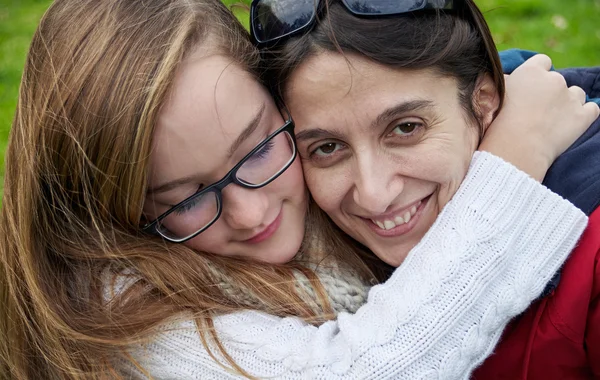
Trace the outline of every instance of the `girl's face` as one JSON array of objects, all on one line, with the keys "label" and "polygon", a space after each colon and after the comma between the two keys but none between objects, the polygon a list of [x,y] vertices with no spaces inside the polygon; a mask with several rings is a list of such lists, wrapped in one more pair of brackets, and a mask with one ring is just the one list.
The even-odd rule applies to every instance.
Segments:
[{"label": "girl's face", "polygon": [[[160,113],[154,137],[150,163],[149,187],[144,206],[144,215],[149,220],[153,220],[180,202],[202,189],[218,181],[256,146],[285,122],[269,94],[251,75],[225,57],[219,55],[203,56],[196,52],[183,62],[175,78],[172,90]],[[246,257],[272,263],[283,263],[291,260],[298,251],[303,237],[306,197],[300,162],[296,159],[288,169],[267,186],[257,189],[244,188],[233,183],[222,190],[222,212],[220,218],[206,230],[184,244],[194,249],[221,255]],[[179,212],[175,212],[163,221],[164,227],[174,234],[188,234],[195,227],[197,210],[205,206],[210,212],[211,206],[197,202]],[[287,139],[282,135],[260,155],[271,155],[290,150]],[[261,165],[262,156],[248,165],[250,172]],[[267,163],[274,161],[268,157]]]},{"label": "girl's face", "polygon": [[478,141],[478,129],[469,119],[459,101],[457,84],[454,79],[441,76],[430,70],[394,70],[352,55],[345,58],[339,54],[322,52],[309,59],[296,70],[288,83],[285,100],[296,123],[296,136],[308,187],[316,202],[345,232],[366,246],[388,264],[398,266],[429,229],[444,205],[456,191],[465,176]]}]

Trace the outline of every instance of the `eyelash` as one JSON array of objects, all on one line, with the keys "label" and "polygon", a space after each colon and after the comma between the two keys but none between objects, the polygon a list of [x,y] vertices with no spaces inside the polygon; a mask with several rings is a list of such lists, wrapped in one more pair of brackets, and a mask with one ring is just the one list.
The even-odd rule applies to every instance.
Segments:
[{"label": "eyelash", "polygon": [[[179,208],[176,210],[174,210],[174,214],[181,215],[189,211],[198,204],[201,199],[197,197],[191,201],[187,202],[184,207]],[[194,196],[204,188],[204,185],[200,185],[197,190],[196,190],[192,196]],[[174,208],[174,205],[170,206]]]},{"label": "eyelash", "polygon": [[[408,139],[415,138],[413,137],[423,131],[424,126],[423,123],[419,122],[407,121],[408,122],[394,123],[390,132],[385,136],[392,137],[396,137],[402,139]],[[413,125],[414,127],[412,131],[408,133],[402,134],[397,134],[393,132],[398,128],[402,126],[406,126],[409,125]]]},{"label": "eyelash", "polygon": [[[386,135],[386,137],[390,137],[397,138],[405,140],[412,139],[423,131],[425,127],[422,122],[414,121],[406,121],[408,122],[394,123],[392,128]],[[346,146],[342,143],[333,141],[321,143],[314,149],[309,152],[308,158],[314,161],[321,161],[332,160],[340,150],[343,150]],[[336,144],[336,149],[332,153],[323,155],[319,155],[317,151],[325,146]],[[405,126],[410,125],[414,126],[413,130],[409,133],[402,134],[398,134],[394,133],[394,130],[399,127]]]},{"label": "eyelash", "polygon": [[189,211],[198,204],[199,199],[197,198],[189,202],[184,206],[174,211],[175,214],[180,215],[181,215]]},{"label": "eyelash", "polygon": [[252,160],[256,157],[261,159],[267,157],[270,152],[272,149],[274,144],[273,140],[270,140],[260,149],[252,155]]},{"label": "eyelash", "polygon": [[[268,156],[273,148],[274,142],[271,140],[265,144],[260,150],[256,152],[252,155],[251,159],[262,159]],[[180,215],[184,214],[192,209],[197,206],[201,198],[195,198],[187,203],[182,207],[174,211],[175,214]],[[194,195],[201,191],[204,185],[199,186]],[[175,207],[172,204],[171,207]]]},{"label": "eyelash", "polygon": [[[332,142],[325,142],[320,144],[314,149],[309,152],[309,158],[315,160],[326,160],[330,159],[339,151],[344,148],[344,144],[338,143],[340,142],[336,142],[330,141]],[[330,154],[320,155],[317,152],[318,150],[328,145],[333,145],[331,144],[336,145],[336,149],[331,153]]]}]

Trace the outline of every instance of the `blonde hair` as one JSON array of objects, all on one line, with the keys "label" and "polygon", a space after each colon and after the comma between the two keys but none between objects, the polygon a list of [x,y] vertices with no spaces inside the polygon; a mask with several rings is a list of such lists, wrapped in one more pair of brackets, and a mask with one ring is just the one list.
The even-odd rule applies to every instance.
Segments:
[{"label": "blonde hair", "polygon": [[[297,316],[318,324],[334,315],[318,278],[299,261],[277,266],[193,251],[183,245],[171,244],[139,232],[148,174],[148,161],[156,118],[180,62],[192,48],[211,39],[211,45],[253,74],[257,74],[258,56],[244,29],[219,0],[56,0],[45,14],[34,36],[26,62],[7,153],[3,207],[0,216],[0,377],[24,379],[53,378],[69,379],[119,377],[112,365],[114,357],[127,357],[126,348],[150,338],[156,327],[169,318],[186,311],[195,317],[203,342],[213,338],[229,365],[242,374],[247,375],[225,352],[212,328],[213,316],[253,307],[278,316]],[[307,232],[313,239],[302,248],[343,255],[366,275],[371,275],[356,255],[361,252],[335,227],[320,228],[329,220],[313,208]],[[311,307],[294,286],[294,271],[300,271],[309,278],[318,295],[318,307]],[[232,298],[219,285],[226,277],[232,286],[251,292],[253,300],[245,303]],[[107,294],[107,281],[131,273],[134,284],[116,294]],[[327,241],[328,246],[313,243]]]}]

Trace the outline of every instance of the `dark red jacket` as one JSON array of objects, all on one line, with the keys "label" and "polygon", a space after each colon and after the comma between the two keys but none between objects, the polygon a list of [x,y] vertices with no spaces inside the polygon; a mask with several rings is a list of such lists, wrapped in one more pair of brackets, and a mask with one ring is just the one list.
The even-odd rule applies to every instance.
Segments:
[{"label": "dark red jacket", "polygon": [[559,285],[550,295],[538,301],[528,308],[526,312],[509,324],[493,354],[476,371],[473,377],[480,380],[508,379],[512,380],[523,379],[546,380],[561,379],[600,379],[600,209],[596,209],[590,217],[588,226],[577,247],[572,253],[563,268]]},{"label": "dark red jacket", "polygon": [[[559,275],[555,276],[549,285],[552,292],[530,306],[525,313],[509,324],[493,354],[476,371],[473,377],[478,380],[508,379],[512,380],[525,379],[541,380],[600,379],[600,155],[600,118],[555,162],[544,180],[544,184],[573,203],[590,216],[589,224],[577,247],[572,253]],[[569,86],[578,85],[592,98],[600,98],[600,67],[560,70]],[[522,61],[532,54],[525,51],[510,51],[501,53],[512,65],[504,65],[508,72],[518,66],[519,54]]]}]

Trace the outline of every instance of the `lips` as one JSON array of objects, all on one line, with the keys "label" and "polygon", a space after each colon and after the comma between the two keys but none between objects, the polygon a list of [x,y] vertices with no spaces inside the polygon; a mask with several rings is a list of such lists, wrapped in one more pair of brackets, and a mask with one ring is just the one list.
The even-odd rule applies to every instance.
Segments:
[{"label": "lips", "polygon": [[415,215],[419,206],[421,205],[422,201],[418,201],[409,208],[389,216],[375,219],[375,218],[370,220],[380,228],[385,230],[389,230],[397,226],[410,222],[411,218]]},{"label": "lips", "polygon": [[369,227],[377,234],[383,237],[390,237],[399,236],[408,233],[417,223],[423,211],[432,195],[430,195],[398,211],[377,217],[369,218],[362,218]]},{"label": "lips", "polygon": [[257,244],[268,239],[276,232],[280,225],[282,220],[283,210],[281,210],[275,220],[263,230],[255,235],[249,239],[242,242],[252,244]]}]

